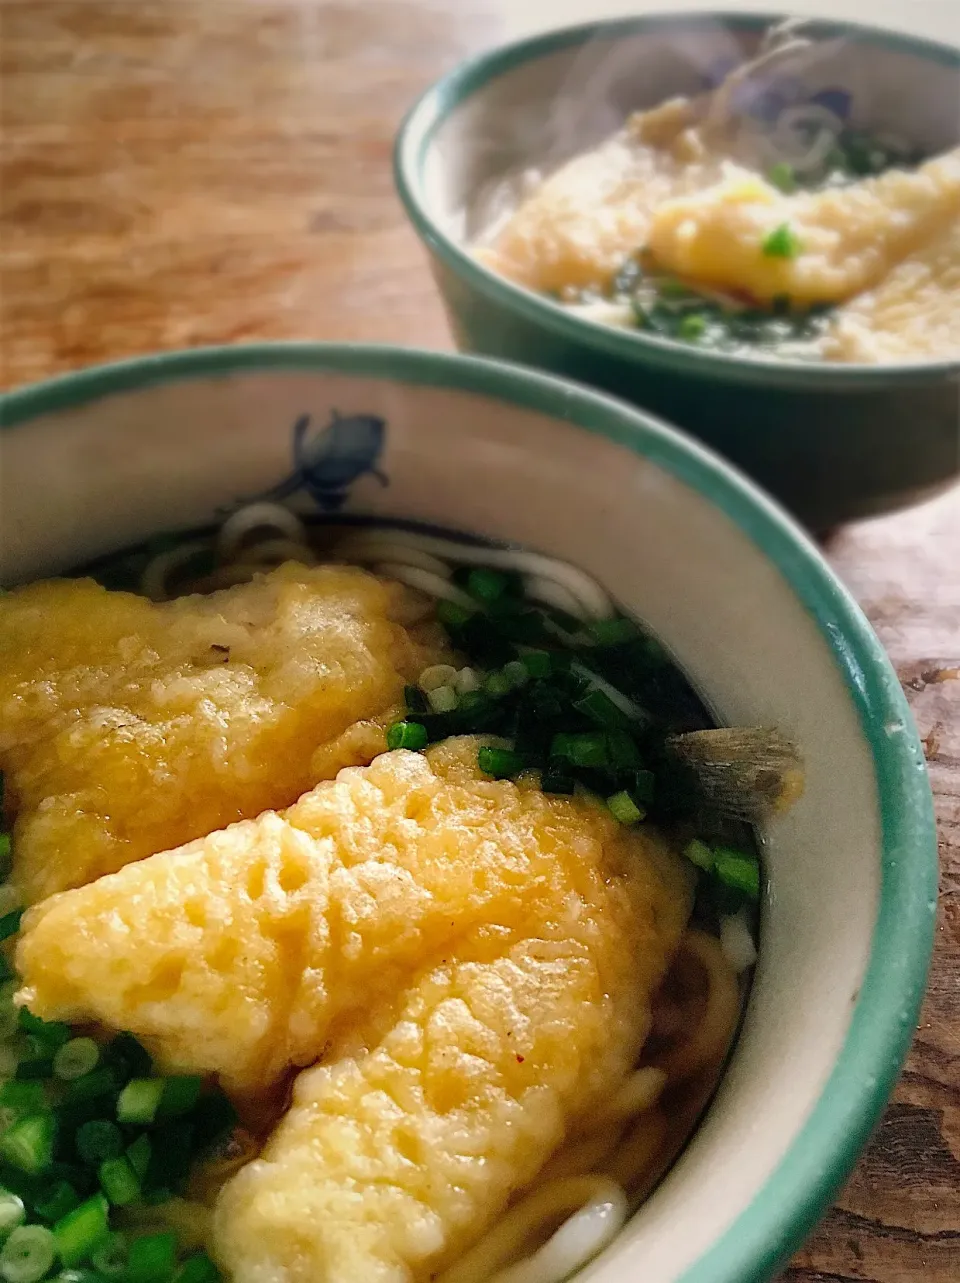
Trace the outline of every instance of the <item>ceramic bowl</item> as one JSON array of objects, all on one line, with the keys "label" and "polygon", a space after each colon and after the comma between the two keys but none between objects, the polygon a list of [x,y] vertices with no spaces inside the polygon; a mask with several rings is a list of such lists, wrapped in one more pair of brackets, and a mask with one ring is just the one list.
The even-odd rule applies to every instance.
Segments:
[{"label": "ceramic bowl", "polygon": [[[715,1102],[680,1160],[614,1244],[581,1275],[585,1283],[743,1283],[767,1278],[798,1244],[849,1172],[891,1090],[912,1036],[931,948],[936,888],[936,849],[931,798],[921,747],[898,681],[868,624],[810,541],[751,484],[700,445],[622,403],[537,373],[476,359],[389,349],[303,345],[192,351],[87,371],[7,396],[0,439],[0,581],[5,585],[63,571],[156,534],[210,524],[224,506],[289,480],[290,504],[309,515],[413,521],[526,545],[579,564],[655,632],[724,722],[777,725],[797,740],[805,757],[807,785],[803,800],[762,834],[768,881],[762,912],[760,956],[744,1027]],[[292,427],[306,414],[312,426],[294,453]]]},{"label": "ceramic bowl", "polygon": [[[481,230],[483,195],[501,175],[531,166],[554,167],[618,129],[629,112],[705,88],[714,70],[749,56],[774,17],[711,13],[691,16],[647,16],[557,31],[496,50],[458,68],[423,96],[409,114],[396,143],[396,180],[409,217],[426,245],[459,348],[523,362],[601,387],[666,417],[707,442],[745,469],[814,529],[903,505],[935,492],[960,473],[960,358],[897,366],[840,365],[722,354],[575,317],[546,298],[507,282],[474,261],[467,248]],[[842,88],[850,95],[851,119],[858,126],[895,132],[931,153],[955,145],[960,135],[960,51],[859,26],[813,24],[811,31],[833,42],[803,80],[781,84],[783,94],[798,101],[826,89]]]}]

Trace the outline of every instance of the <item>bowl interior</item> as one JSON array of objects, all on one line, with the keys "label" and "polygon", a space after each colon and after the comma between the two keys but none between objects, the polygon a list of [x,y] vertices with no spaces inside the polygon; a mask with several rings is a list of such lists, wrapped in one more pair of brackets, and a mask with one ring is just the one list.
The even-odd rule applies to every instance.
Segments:
[{"label": "bowl interior", "polygon": [[[732,66],[753,55],[771,17],[709,14],[673,17],[658,15],[562,31],[513,46],[465,68],[442,84],[433,125],[422,138],[420,195],[430,215],[453,241],[468,242],[483,232],[497,212],[494,188],[504,176],[530,169],[548,172],[617,130],[631,111],[655,105],[670,97],[700,93]],[[809,29],[822,37],[815,55],[774,82],[788,101],[801,101],[825,90],[840,89],[850,95],[850,123],[856,127],[894,135],[928,152],[947,149],[960,137],[957,102],[960,97],[960,59],[938,46],[853,26],[818,23]]]},{"label": "bowl interior", "polygon": [[770,884],[763,908],[761,955],[742,1037],[710,1115],[680,1161],[614,1245],[584,1275],[597,1283],[666,1282],[684,1275],[711,1283],[764,1276],[805,1230],[850,1166],[893,1081],[912,1029],[929,954],[935,881],[935,844],[921,752],[898,685],[870,631],[813,550],[761,497],[698,447],[622,406],[547,378],[479,361],[406,353],[282,349],[189,354],[69,379],[11,400],[0,448],[0,579],[4,585],[63,570],[156,533],[213,522],[221,506],[263,490],[290,474],[292,425],[308,413],[319,443],[334,413],[355,423],[375,417],[386,425],[382,452],[358,444],[343,483],[317,464],[292,502],[307,513],[410,519],[528,545],[583,566],[661,638],[723,721],[775,725],[796,738],[806,759],[807,789],[802,801],[763,835]]}]

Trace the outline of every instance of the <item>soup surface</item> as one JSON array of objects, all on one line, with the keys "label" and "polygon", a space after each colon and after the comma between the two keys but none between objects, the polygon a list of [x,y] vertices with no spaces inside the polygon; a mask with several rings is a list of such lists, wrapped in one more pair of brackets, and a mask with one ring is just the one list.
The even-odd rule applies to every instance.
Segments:
[{"label": "soup surface", "polygon": [[516,283],[549,295],[565,307],[587,318],[717,350],[809,359],[873,363],[960,357],[960,147],[925,160],[901,140],[873,135],[849,126],[850,95],[834,89],[791,103],[770,90],[769,67],[782,64],[783,46],[774,41],[752,62],[735,69],[716,89],[694,98],[677,98],[631,116],[616,135],[549,174],[529,173],[501,181],[488,199],[502,214],[489,225],[474,250],[481,263]]},{"label": "soup surface", "polygon": [[[535,554],[448,540],[395,528],[308,527],[286,510],[259,504],[198,539],[142,549],[93,569],[98,577],[30,585],[0,597],[0,757],[11,869],[4,893],[5,1082],[0,1088],[0,1208],[10,1231],[0,1259],[33,1259],[26,1283],[78,1266],[184,1283],[322,1283],[529,1280],[558,1283],[603,1248],[673,1159],[712,1093],[735,1031],[754,956],[760,869],[748,825],[764,763],[727,759],[706,773],[709,718],[693,690],[659,647],[583,573]],[[798,781],[784,771],[772,801],[785,803]]]}]

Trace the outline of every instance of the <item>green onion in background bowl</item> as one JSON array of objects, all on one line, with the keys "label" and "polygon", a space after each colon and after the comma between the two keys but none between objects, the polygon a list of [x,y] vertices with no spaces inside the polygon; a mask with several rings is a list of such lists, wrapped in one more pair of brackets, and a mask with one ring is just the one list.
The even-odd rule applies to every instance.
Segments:
[{"label": "green onion in background bowl", "polygon": [[[751,51],[776,16],[716,14],[651,15],[550,32],[489,52],[457,68],[416,102],[398,134],[395,155],[396,184],[408,215],[426,247],[460,349],[525,362],[604,389],[663,416],[701,438],[750,473],[815,531],[927,498],[960,475],[960,354],[916,364],[878,365],[828,363],[714,351],[691,331],[680,343],[651,329],[620,329],[575,315],[553,301],[502,279],[473,259],[465,231],[477,193],[499,175],[528,166],[555,166],[615,131],[631,110],[702,88],[701,71],[737,47]],[[960,50],[861,26],[817,23],[811,33],[838,40],[823,74],[826,84],[856,84],[862,125],[895,129],[923,151],[942,150],[957,143]],[[781,235],[770,250],[783,254],[793,246]]]}]

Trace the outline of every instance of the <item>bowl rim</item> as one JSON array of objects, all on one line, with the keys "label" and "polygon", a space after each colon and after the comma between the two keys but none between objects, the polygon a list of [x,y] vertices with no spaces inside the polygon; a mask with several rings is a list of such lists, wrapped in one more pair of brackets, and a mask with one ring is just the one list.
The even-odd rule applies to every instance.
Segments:
[{"label": "bowl rim", "polygon": [[[909,384],[949,378],[960,372],[960,357],[896,363],[830,362],[703,350],[639,331],[622,329],[573,314],[536,292],[510,282],[477,261],[443,230],[432,214],[422,181],[424,163],[437,129],[457,107],[500,76],[544,56],[597,39],[614,39],[668,28],[681,29],[720,23],[734,32],[756,32],[783,18],[783,14],[705,11],[680,13],[658,12],[558,28],[495,47],[465,61],[425,90],[408,110],[396,135],[393,155],[394,183],[409,220],[432,254],[482,297],[561,338],[613,357],[685,375],[764,387],[814,388],[840,392],[874,389],[881,384]],[[960,47],[858,23],[812,20],[806,25],[823,39],[840,37],[902,50],[960,70]]]},{"label": "bowl rim", "polygon": [[933,800],[921,744],[900,682],[870,623],[812,542],[779,506],[718,455],[649,414],[606,395],[521,366],[469,356],[376,345],[285,343],[206,348],[148,356],[59,376],[0,396],[0,431],[107,397],[169,383],[261,372],[331,373],[471,394],[534,411],[627,448],[671,474],[725,514],[777,569],[812,617],[844,681],[873,760],[878,796],[881,843],[881,884],[867,967],[846,1036],[813,1108],[776,1167],[744,1209],[679,1278],[678,1283],[750,1283],[768,1278],[808,1234],[851,1170],[887,1102],[909,1048],[923,995],[933,945],[938,866]]}]

